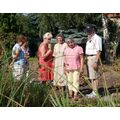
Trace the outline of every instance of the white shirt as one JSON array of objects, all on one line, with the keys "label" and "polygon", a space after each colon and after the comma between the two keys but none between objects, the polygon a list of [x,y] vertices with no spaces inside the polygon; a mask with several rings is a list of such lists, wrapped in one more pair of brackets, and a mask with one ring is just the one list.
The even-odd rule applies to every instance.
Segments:
[{"label": "white shirt", "polygon": [[91,38],[90,40],[89,38],[86,44],[86,53],[85,51],[86,55],[96,55],[98,51],[102,51],[102,41],[101,37],[100,37],[96,34],[94,34]]},{"label": "white shirt", "polygon": [[21,49],[20,45],[17,43],[13,46],[12,51],[12,56],[15,55],[15,54],[17,50],[20,51]]}]

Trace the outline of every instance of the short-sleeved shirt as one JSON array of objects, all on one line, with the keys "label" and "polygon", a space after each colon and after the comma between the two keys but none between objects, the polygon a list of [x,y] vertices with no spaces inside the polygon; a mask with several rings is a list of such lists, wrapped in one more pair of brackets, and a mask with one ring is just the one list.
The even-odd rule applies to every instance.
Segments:
[{"label": "short-sleeved shirt", "polygon": [[98,51],[102,51],[102,41],[101,37],[100,37],[96,34],[95,34],[91,37],[92,38],[88,40],[86,44],[86,55],[96,55]]},{"label": "short-sleeved shirt", "polygon": [[12,56],[15,55],[16,51],[20,51],[19,55],[17,59],[14,63],[15,64],[22,65],[26,64],[24,62],[24,53],[21,49],[20,45],[17,43],[13,46],[12,52]]},{"label": "short-sleeved shirt", "polygon": [[55,44],[54,48],[53,55],[55,58],[62,57],[64,53],[64,50],[68,47],[67,43],[60,44],[58,43],[56,44]]},{"label": "short-sleeved shirt", "polygon": [[67,70],[76,70],[80,68],[80,55],[83,54],[83,50],[82,47],[81,47],[77,45],[73,48],[67,47],[64,52],[64,60],[66,67]]}]

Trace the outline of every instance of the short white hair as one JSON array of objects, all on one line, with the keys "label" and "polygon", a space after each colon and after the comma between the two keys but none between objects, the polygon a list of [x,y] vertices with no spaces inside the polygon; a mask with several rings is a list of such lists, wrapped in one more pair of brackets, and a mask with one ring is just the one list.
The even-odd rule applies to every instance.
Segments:
[{"label": "short white hair", "polygon": [[43,39],[48,38],[46,37],[52,38],[52,34],[49,32],[48,32],[43,35]]},{"label": "short white hair", "polygon": [[74,42],[74,39],[72,38],[68,38],[64,41],[69,42]]}]

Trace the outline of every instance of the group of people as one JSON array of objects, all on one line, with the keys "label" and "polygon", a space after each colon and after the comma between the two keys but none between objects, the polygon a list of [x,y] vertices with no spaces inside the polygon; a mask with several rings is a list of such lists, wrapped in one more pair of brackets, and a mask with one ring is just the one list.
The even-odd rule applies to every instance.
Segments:
[{"label": "group of people", "polygon": [[79,78],[80,74],[83,70],[83,48],[75,44],[74,40],[71,38],[69,38],[65,43],[63,35],[59,34],[56,36],[57,44],[55,44],[53,51],[53,55],[52,52],[51,46],[50,44],[52,36],[52,34],[50,33],[46,33],[43,37],[43,41],[40,45],[38,49],[38,55],[39,67],[38,74],[39,72],[39,77],[38,79],[44,83],[49,80],[53,81],[53,85],[57,88],[62,87],[63,90],[67,85],[71,99],[72,97],[76,98],[78,97],[79,85]]},{"label": "group of people", "polygon": [[[56,39],[57,43],[55,44],[53,50],[51,44],[52,34],[48,32],[43,35],[43,42],[39,45],[38,50],[37,57],[38,55],[38,62],[39,66],[38,71],[38,80],[42,82],[40,83],[52,82],[56,89],[60,88],[65,89],[67,86],[69,93],[69,98],[75,99],[76,101],[79,97],[78,94],[79,90],[80,76],[84,71],[84,52],[82,47],[77,45],[72,37],[65,40],[62,34],[57,34]],[[87,60],[88,76],[91,81],[93,91],[89,94],[85,95],[90,98],[95,97],[96,97],[97,93],[98,83],[98,76],[99,78],[98,68],[100,56],[102,49],[102,39],[95,33],[95,29],[93,25],[89,25],[86,27],[86,31],[88,35],[88,40],[86,44],[86,48],[85,53]],[[16,77],[16,75],[20,76],[16,79],[20,79],[21,76],[18,75],[25,71],[24,67],[22,66],[27,66],[26,64],[28,60],[29,56],[29,53],[27,49],[22,50],[25,43],[26,45],[26,38],[22,36],[22,39],[18,37],[18,43],[14,46],[12,51],[14,60],[14,70],[13,75]],[[14,55],[14,50],[16,51]]]}]

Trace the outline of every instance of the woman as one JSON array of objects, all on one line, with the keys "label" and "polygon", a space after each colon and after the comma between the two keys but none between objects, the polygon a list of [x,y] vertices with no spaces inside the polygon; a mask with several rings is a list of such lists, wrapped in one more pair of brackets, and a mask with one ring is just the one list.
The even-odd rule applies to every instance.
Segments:
[{"label": "woman", "polygon": [[67,41],[68,47],[65,49],[64,54],[65,55],[64,59],[65,67],[65,71],[67,75],[68,83],[69,97],[75,99],[73,100],[78,100],[79,83],[79,77],[81,72],[82,74],[83,70],[83,51],[82,47],[79,46],[75,44],[73,39],[68,39]]},{"label": "woman", "polygon": [[57,90],[60,86],[61,87],[64,89],[67,84],[66,75],[64,73],[64,50],[66,49],[67,45],[64,41],[64,39],[63,35],[59,34],[56,36],[57,44],[55,44],[54,49],[53,56],[55,57],[54,62],[54,83],[53,83]]},{"label": "woman", "polygon": [[22,35],[19,35],[17,38],[17,42],[14,46],[12,50],[12,56],[13,60],[11,64],[13,69],[13,75],[14,79],[19,80],[20,80],[24,73],[24,68],[25,70],[24,65],[25,65],[24,60],[24,53],[21,48],[21,47],[26,41],[26,37]]},{"label": "woman", "polygon": [[38,49],[38,61],[39,65],[38,74],[39,74],[38,76],[38,80],[39,80],[43,83],[45,83],[50,80],[50,81],[53,80],[52,64],[52,51],[50,41],[51,43],[52,34],[48,32],[44,34],[43,37],[43,41],[40,45]]}]

